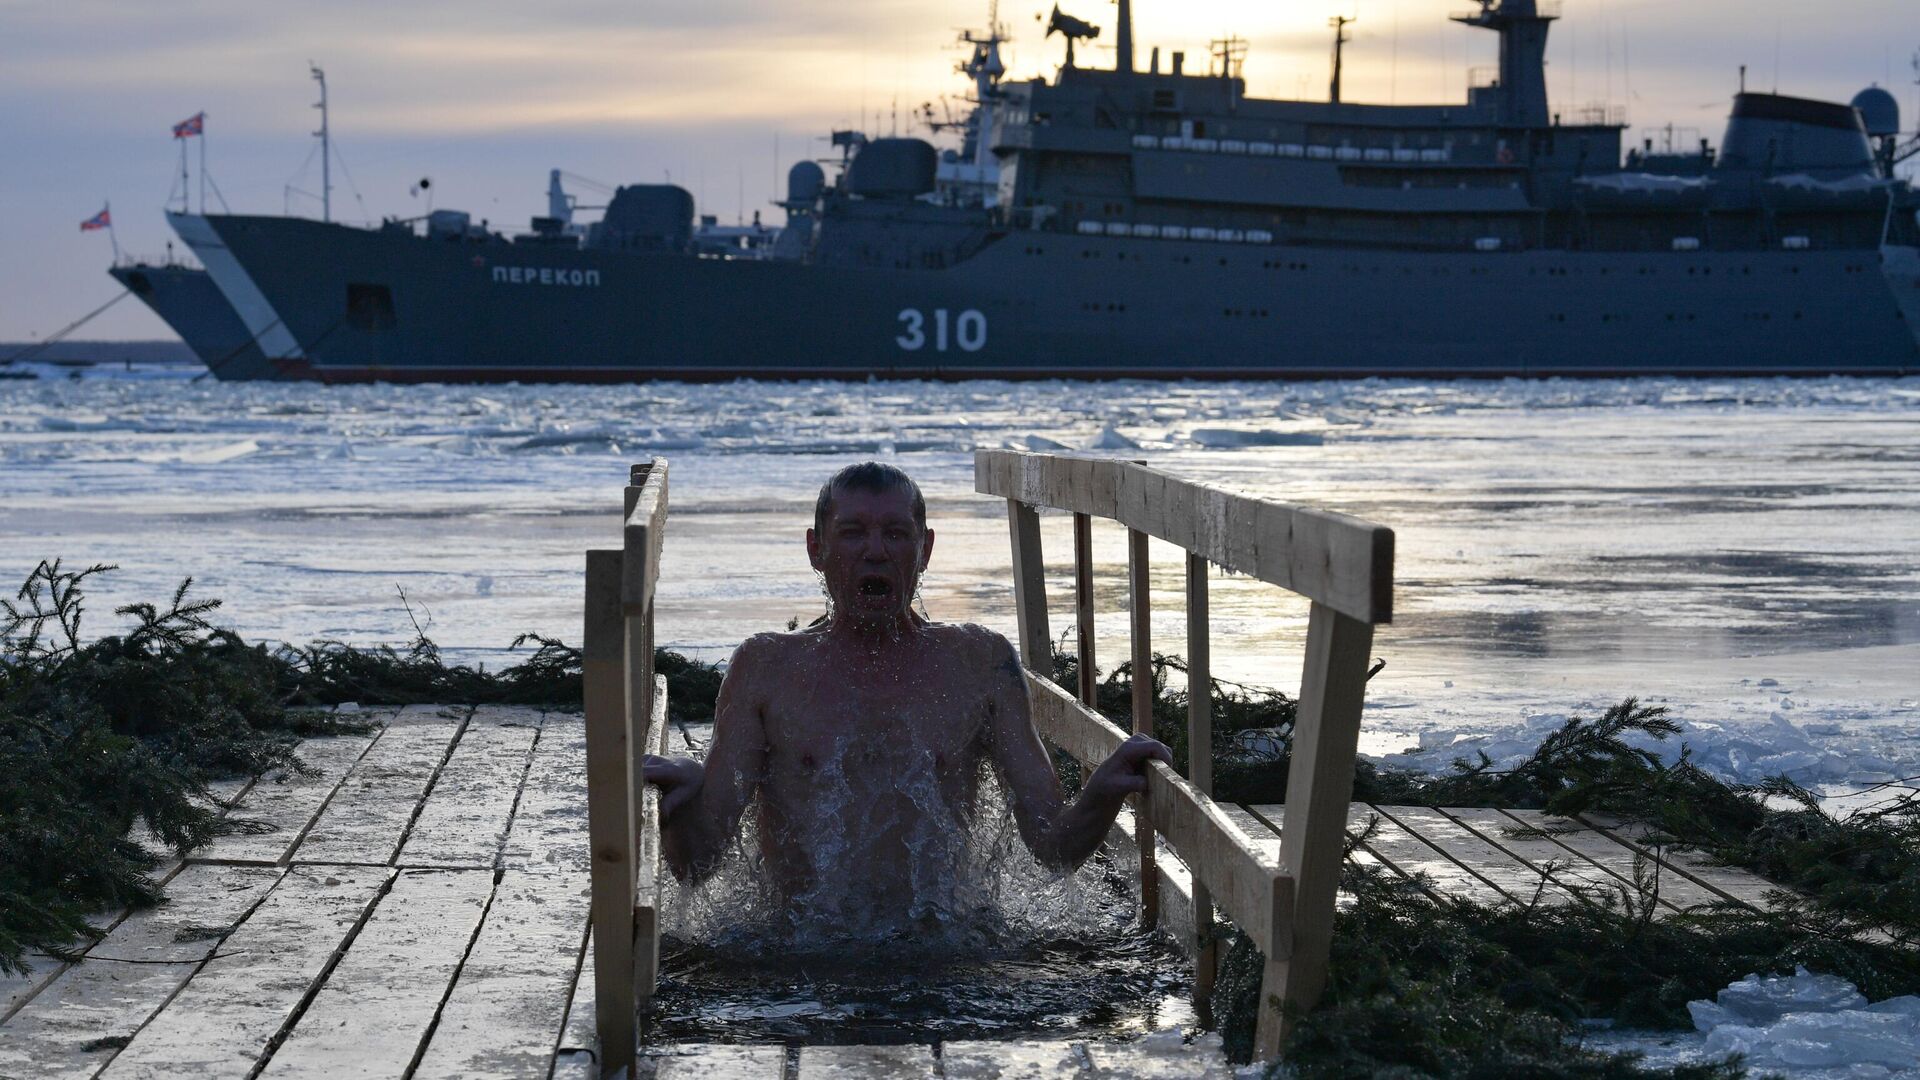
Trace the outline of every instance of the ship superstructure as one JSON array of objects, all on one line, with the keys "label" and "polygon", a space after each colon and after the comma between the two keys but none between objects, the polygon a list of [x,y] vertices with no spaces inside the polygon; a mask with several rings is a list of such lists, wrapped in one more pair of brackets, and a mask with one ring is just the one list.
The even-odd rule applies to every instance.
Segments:
[{"label": "ship superstructure", "polygon": [[1846,105],[1744,91],[1735,97],[1720,149],[1624,148],[1620,116],[1555,113],[1543,78],[1546,41],[1557,11],[1535,0],[1484,0],[1457,21],[1500,36],[1499,68],[1457,104],[1401,106],[1257,99],[1246,92],[1243,42],[1219,41],[1201,71],[1178,52],[1136,63],[1128,2],[1121,0],[1113,68],[1079,67],[1070,49],[1099,31],[1057,10],[1049,29],[1068,38],[1068,61],[1052,79],[1005,80],[999,27],[964,37],[975,101],[957,151],[919,139],[835,133],[839,169],[804,160],[789,173],[786,228],[760,242],[702,240],[691,195],[675,185],[631,185],[614,190],[600,221],[580,229],[552,213],[512,239],[456,217],[362,229],[290,218],[208,215],[175,219],[251,328],[284,331],[266,353],[284,375],[339,380],[621,379],[667,377],[1183,375],[1202,376],[1440,375],[1902,371],[1920,368],[1920,201],[1894,170],[1905,154],[1892,97],[1874,89]]}]

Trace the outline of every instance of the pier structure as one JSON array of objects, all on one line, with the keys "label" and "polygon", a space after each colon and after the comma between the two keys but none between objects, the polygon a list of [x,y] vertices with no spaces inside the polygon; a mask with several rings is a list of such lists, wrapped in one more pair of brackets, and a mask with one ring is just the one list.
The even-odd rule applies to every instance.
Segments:
[{"label": "pier structure", "polygon": [[[0,976],[0,1078],[299,1077],[758,1078],[1230,1076],[1217,1053],[1052,1036],[900,1046],[641,1045],[635,1020],[658,976],[659,855],[656,799],[638,782],[637,753],[667,746],[664,685],[653,670],[653,599],[666,518],[666,462],[631,471],[621,548],[586,555],[585,715],[570,710],[441,704],[361,709],[367,733],[306,739],[299,770],[280,770],[215,789],[230,814],[255,824],[166,862],[162,906],[100,916],[101,937],[71,960],[36,955],[28,973]],[[1191,704],[1189,775],[1155,762],[1146,795],[1109,840],[1139,866],[1142,914],[1194,956],[1197,989],[1210,985],[1214,920],[1228,918],[1265,951],[1264,996],[1308,1008],[1324,983],[1342,857],[1407,877],[1438,900],[1523,905],[1591,904],[1633,894],[1645,873],[1660,875],[1654,918],[1717,903],[1765,909],[1778,888],[1753,874],[1660,846],[1648,826],[1596,815],[1554,819],[1534,811],[1352,804],[1350,785],[1372,627],[1391,618],[1391,532],[1351,518],[1242,496],[1128,462],[987,451],[976,457],[976,487],[1008,502],[1019,640],[1037,724],[1046,740],[1084,762],[1100,761],[1127,733],[1090,708],[1094,664],[1092,526],[1100,518],[1128,528],[1130,649],[1136,672],[1151,664],[1147,542],[1154,537],[1185,549],[1191,677],[1205,684],[1209,665],[1207,578],[1217,567],[1255,576],[1313,602],[1286,804],[1234,805],[1211,799],[1207,695]],[[1074,514],[1074,610],[1082,679],[1075,694],[1053,682],[1038,514],[1045,508]],[[1285,1015],[1268,1005],[1259,1018],[1258,1054],[1271,1059],[1283,1045]],[[1136,678],[1133,727],[1150,722],[1150,686]]]}]

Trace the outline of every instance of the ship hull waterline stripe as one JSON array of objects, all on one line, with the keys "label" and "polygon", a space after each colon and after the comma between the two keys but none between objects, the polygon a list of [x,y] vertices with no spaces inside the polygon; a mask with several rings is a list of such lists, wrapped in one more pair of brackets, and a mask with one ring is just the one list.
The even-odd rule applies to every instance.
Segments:
[{"label": "ship hull waterline stripe", "polygon": [[565,367],[483,368],[364,368],[281,364],[285,378],[328,383],[592,383],[770,381],[863,381],[871,378],[895,381],[1044,380],[1087,381],[1137,379],[1215,381],[1299,381],[1364,379],[1463,380],[1577,378],[1612,379],[1657,376],[1686,378],[1835,377],[1899,377],[1920,374],[1920,368],[1849,367],[1661,369],[1657,372],[1628,368],[1531,369],[1522,368],[1477,370],[1401,368],[1303,368],[1280,370],[1248,368],[896,368],[865,370],[840,367],[757,367],[569,368]]}]

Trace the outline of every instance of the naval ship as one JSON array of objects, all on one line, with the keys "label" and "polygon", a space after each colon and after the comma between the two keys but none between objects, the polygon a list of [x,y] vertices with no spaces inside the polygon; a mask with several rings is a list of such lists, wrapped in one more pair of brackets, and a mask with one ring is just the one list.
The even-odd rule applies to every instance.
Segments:
[{"label": "naval ship", "polygon": [[1341,101],[1337,73],[1327,102],[1251,98],[1242,75],[1244,42],[1217,41],[1203,71],[1178,52],[1137,63],[1128,0],[1119,0],[1112,69],[1077,65],[1072,52],[1100,29],[1056,10],[1047,31],[1066,37],[1067,59],[1053,79],[1006,80],[1000,29],[966,36],[975,103],[957,152],[920,139],[835,133],[840,161],[791,168],[780,235],[750,249],[696,241],[694,198],[676,185],[621,186],[598,221],[582,229],[551,213],[511,236],[452,211],[365,228],[290,217],[170,214],[266,360],[215,372],[332,381],[545,381],[837,377],[1267,377],[1898,373],[1920,370],[1920,198],[1894,171],[1920,140],[1902,141],[1893,96],[1873,87],[1846,104],[1743,90],[1735,96],[1719,147],[1623,147],[1624,119],[1601,108],[1564,116],[1550,105],[1543,61],[1557,7],[1542,0],[1483,0],[1454,20],[1499,35],[1498,75],[1473,81],[1464,103],[1396,106]]},{"label": "naval ship", "polygon": [[173,258],[155,262],[138,259],[115,263],[108,273],[166,322],[204,365],[218,378],[240,381],[278,378],[278,369],[268,361],[246,324],[219,290],[206,270]]}]

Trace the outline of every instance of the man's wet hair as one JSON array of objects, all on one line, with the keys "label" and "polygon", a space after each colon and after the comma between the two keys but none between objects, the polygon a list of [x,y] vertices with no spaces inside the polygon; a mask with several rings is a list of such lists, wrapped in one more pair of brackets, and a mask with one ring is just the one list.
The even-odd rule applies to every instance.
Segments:
[{"label": "man's wet hair", "polygon": [[825,535],[835,493],[841,491],[864,491],[880,494],[901,490],[907,491],[911,497],[911,512],[916,524],[924,530],[926,522],[925,502],[919,487],[903,470],[874,460],[844,467],[821,486],[815,505],[815,535]]}]

